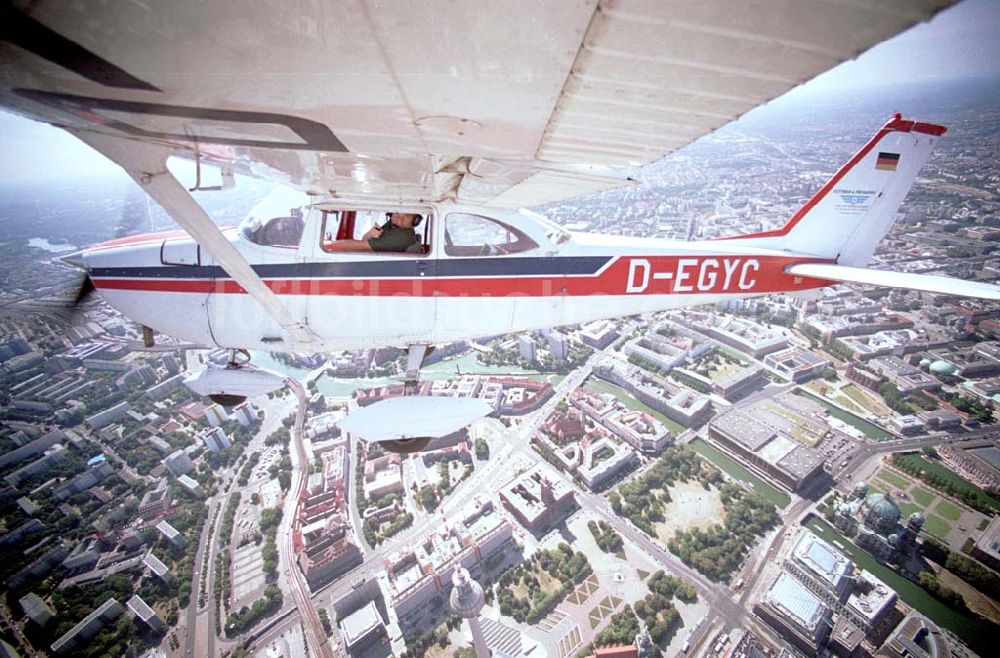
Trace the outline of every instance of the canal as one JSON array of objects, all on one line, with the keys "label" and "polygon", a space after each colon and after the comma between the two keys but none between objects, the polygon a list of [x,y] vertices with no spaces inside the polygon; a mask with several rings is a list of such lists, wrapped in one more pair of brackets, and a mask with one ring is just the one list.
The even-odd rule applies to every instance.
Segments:
[{"label": "canal", "polygon": [[849,554],[857,566],[872,573],[896,591],[902,600],[937,623],[953,632],[969,644],[971,648],[982,656],[993,654],[989,648],[1000,627],[973,614],[964,614],[951,608],[932,596],[921,587],[875,560],[871,555],[859,548],[820,518],[812,516],[803,525],[827,541]]},{"label": "canal", "polygon": [[[473,352],[456,357],[445,359],[429,365],[421,369],[421,378],[425,380],[443,380],[458,376],[458,373],[487,375],[508,374],[534,380],[544,380],[555,386],[564,379],[563,375],[528,370],[514,366],[489,366],[479,363],[477,353]],[[402,382],[402,374],[395,377],[361,377],[357,378],[333,377],[323,374],[316,380],[317,388],[323,395],[331,397],[350,397],[357,389],[369,389]],[[307,369],[286,364],[276,359],[268,352],[253,352],[253,364],[266,369],[302,380],[312,371]]]}]

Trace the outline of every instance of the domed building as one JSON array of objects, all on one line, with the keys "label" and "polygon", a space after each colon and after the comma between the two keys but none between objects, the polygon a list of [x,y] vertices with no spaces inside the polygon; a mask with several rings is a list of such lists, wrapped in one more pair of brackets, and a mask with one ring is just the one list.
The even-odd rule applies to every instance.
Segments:
[{"label": "domed building", "polygon": [[860,508],[864,524],[871,529],[881,534],[888,535],[894,532],[901,516],[899,508],[891,498],[881,493],[876,492],[869,495],[865,498]]},{"label": "domed building", "polygon": [[935,374],[954,375],[957,371],[957,367],[953,364],[947,361],[941,360],[936,360],[928,366],[931,373]]},{"label": "domed building", "polygon": [[901,525],[901,511],[889,495],[877,492],[869,493],[869,488],[865,482],[858,482],[853,489],[853,499],[842,503],[836,507],[834,515],[834,524],[842,533],[851,538],[860,547],[885,562],[896,561],[901,557],[911,555],[915,548],[916,540],[924,521],[923,516],[916,512],[908,518],[905,526]]}]

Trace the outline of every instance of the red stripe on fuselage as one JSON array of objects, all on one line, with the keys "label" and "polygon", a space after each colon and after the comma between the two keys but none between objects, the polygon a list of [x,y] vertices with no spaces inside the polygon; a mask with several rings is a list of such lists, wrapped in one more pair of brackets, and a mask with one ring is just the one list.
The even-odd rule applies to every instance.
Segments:
[{"label": "red stripe on fuselage", "polygon": [[[816,261],[816,259],[773,256],[652,256],[620,257],[600,275],[476,277],[439,278],[435,277],[345,279],[265,279],[265,284],[278,295],[402,296],[491,297],[523,296],[532,297],[605,295],[692,294],[753,294],[804,290],[833,284],[825,280],[791,276],[784,271],[789,265]],[[232,280],[147,278],[135,279],[96,278],[93,283],[100,289],[211,294],[244,294],[245,290]]]},{"label": "red stripe on fuselage", "polygon": [[190,236],[185,230],[174,230],[152,233],[143,234],[115,239],[91,247],[86,251],[94,251],[112,248],[131,246],[136,246],[144,244],[151,244],[170,239],[189,238]]}]

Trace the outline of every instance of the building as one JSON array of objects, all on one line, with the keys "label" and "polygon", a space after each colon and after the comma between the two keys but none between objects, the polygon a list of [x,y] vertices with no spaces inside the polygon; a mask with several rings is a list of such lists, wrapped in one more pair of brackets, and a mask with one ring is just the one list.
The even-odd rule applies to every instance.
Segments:
[{"label": "building", "polygon": [[604,349],[615,341],[619,335],[613,322],[606,320],[601,320],[586,324],[578,334],[581,342],[595,349]]},{"label": "building", "polygon": [[351,652],[359,652],[383,640],[388,639],[386,627],[373,600],[366,605],[341,619],[339,625],[341,632],[341,636],[345,643],[347,649]]},{"label": "building", "polygon": [[172,526],[168,521],[162,519],[155,527],[172,545],[179,549],[183,549],[186,544],[186,541],[183,535]]},{"label": "building", "polygon": [[429,611],[434,600],[439,598],[442,604],[447,600],[453,574],[458,567],[463,567],[481,577],[490,569],[499,569],[504,565],[503,555],[513,536],[513,527],[495,509],[492,501],[475,499],[472,503],[440,524],[406,549],[388,556],[383,562],[389,585],[388,592],[401,626],[412,622]]},{"label": "building", "polygon": [[755,321],[730,315],[696,314],[690,312],[687,314],[695,319],[689,324],[693,329],[706,334],[724,344],[757,358],[782,349],[788,346],[788,336],[785,330],[774,327],[769,327]]},{"label": "building", "polygon": [[63,561],[62,566],[70,571],[84,571],[93,567],[99,560],[101,553],[101,545],[99,537],[90,537],[78,543]]},{"label": "building", "polygon": [[888,658],[976,658],[976,654],[956,636],[945,629],[939,627],[929,619],[915,610],[911,610],[892,632],[890,636],[880,649],[880,654]]},{"label": "building", "polygon": [[137,593],[129,599],[126,605],[135,618],[143,622],[154,631],[160,633],[166,631],[166,626],[164,622]]},{"label": "building", "polygon": [[202,440],[209,451],[215,453],[231,446],[231,441],[222,428],[218,426],[214,426],[202,434]]},{"label": "building", "polygon": [[602,438],[592,441],[586,437],[581,444],[581,462],[577,468],[576,473],[585,484],[594,492],[602,489],[617,477],[632,470],[638,463],[638,457],[634,451],[624,446],[618,445],[607,438]]},{"label": "building", "polygon": [[30,457],[41,454],[55,445],[63,442],[67,437],[65,433],[59,429],[55,431],[49,432],[38,438],[27,442],[19,446],[0,455],[0,470],[25,460]]},{"label": "building", "polygon": [[819,596],[785,570],[781,571],[772,583],[758,603],[754,605],[753,611],[781,634],[785,639],[808,655],[815,655],[825,642],[833,625],[831,611]]},{"label": "building", "polygon": [[110,408],[94,414],[85,419],[85,423],[92,430],[96,431],[105,427],[123,418],[130,409],[130,405],[126,402],[122,402]]},{"label": "building", "polygon": [[845,377],[849,380],[854,382],[869,390],[876,391],[883,380],[880,375],[854,363],[850,362],[845,372]]},{"label": "building", "polygon": [[837,504],[834,516],[834,525],[846,536],[852,539],[856,545],[870,553],[883,562],[893,562],[910,556],[916,551],[916,540],[924,522],[924,516],[917,511],[909,516],[904,525],[900,523],[901,515],[899,508],[889,496],[876,492],[870,494],[866,483],[860,482],[854,486],[853,499]]},{"label": "building", "polygon": [[100,454],[101,459],[95,462],[84,471],[58,486],[53,492],[53,497],[58,501],[63,501],[78,493],[82,492],[94,486],[115,473],[114,468]]},{"label": "building", "polygon": [[170,508],[172,501],[172,492],[166,480],[161,480],[155,489],[146,492],[141,500],[137,510],[141,517],[145,520],[152,520],[162,515]]},{"label": "building", "polygon": [[871,369],[879,373],[898,388],[901,394],[905,395],[917,391],[923,391],[932,390],[940,387],[941,383],[936,377],[926,373],[907,363],[897,356],[887,356],[873,359],[868,363]]},{"label": "building", "polygon": [[176,477],[188,473],[193,468],[193,464],[188,454],[183,450],[177,450],[163,460],[164,465],[170,473]]},{"label": "building", "polygon": [[206,494],[199,482],[187,475],[182,475],[177,478],[178,484],[186,491],[190,494],[198,498],[205,498]]},{"label": "building", "polygon": [[368,498],[374,499],[390,493],[401,493],[404,489],[400,454],[390,453],[374,459],[366,460],[364,467],[364,490]]},{"label": "building", "polygon": [[257,412],[250,402],[245,402],[235,407],[232,411],[232,416],[243,427],[249,427],[258,419]]},{"label": "building", "polygon": [[523,334],[517,338],[517,343],[520,357],[529,363],[534,363],[536,359],[536,349],[534,340],[530,334]]},{"label": "building", "polygon": [[542,535],[571,513],[576,507],[575,497],[571,488],[563,482],[546,474],[541,465],[536,466],[502,486],[499,491],[500,498],[504,505],[526,529],[537,535]]},{"label": "building", "polygon": [[783,567],[828,604],[834,606],[845,601],[853,587],[854,564],[850,559],[825,541],[809,531],[803,531],[799,535]]},{"label": "building", "polygon": [[106,625],[111,623],[125,611],[123,607],[115,598],[111,598],[89,614],[69,631],[50,645],[52,650],[55,654],[67,654],[74,650],[83,642],[96,634]]},{"label": "building", "polygon": [[32,622],[41,627],[54,617],[55,613],[36,593],[32,592],[19,599],[19,603],[24,613]]},{"label": "building", "polygon": [[46,471],[62,461],[67,457],[67,449],[62,443],[57,443],[49,448],[44,452],[43,456],[17,469],[4,477],[4,480],[13,487],[18,487],[35,476]]},{"label": "building", "polygon": [[224,409],[219,404],[213,404],[208,406],[204,410],[204,418],[212,428],[217,428],[228,419],[228,415]]},{"label": "building", "polygon": [[363,562],[363,557],[349,530],[348,520],[341,512],[302,526],[301,533],[303,547],[296,558],[299,566],[306,579],[311,591],[317,590]]},{"label": "building", "polygon": [[820,374],[830,366],[829,362],[818,354],[802,348],[792,347],[764,356],[764,363],[780,376],[797,383],[807,380]]},{"label": "building", "polygon": [[566,336],[557,330],[551,329],[544,329],[541,334],[546,338],[549,350],[555,359],[562,360],[566,359],[569,349],[569,342]]},{"label": "building", "polygon": [[69,555],[68,547],[60,543],[50,550],[44,553],[6,579],[6,585],[11,589],[17,589],[30,579],[41,579],[45,577]]},{"label": "building", "polygon": [[144,556],[142,562],[143,566],[149,569],[150,573],[157,577],[167,585],[171,585],[173,581],[172,575],[167,566],[153,554],[151,550]]},{"label": "building", "polygon": [[994,515],[986,529],[982,533],[976,540],[972,548],[971,555],[993,569],[1000,571],[1000,515]]},{"label": "building", "polygon": [[732,410],[718,417],[709,424],[708,436],[719,446],[737,456],[742,463],[755,467],[773,479],[794,491],[803,489],[822,472],[824,459],[822,453],[800,444],[749,413],[741,410]]},{"label": "building", "polygon": [[713,410],[711,399],[706,395],[677,384],[672,381],[636,366],[624,363],[609,357],[594,366],[593,372],[597,376],[623,388],[646,405],[673,420],[687,427],[699,426],[711,418]]}]

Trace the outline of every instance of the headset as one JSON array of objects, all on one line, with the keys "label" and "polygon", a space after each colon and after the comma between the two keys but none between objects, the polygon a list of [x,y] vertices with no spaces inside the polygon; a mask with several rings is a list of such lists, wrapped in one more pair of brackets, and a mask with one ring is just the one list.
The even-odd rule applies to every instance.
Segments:
[{"label": "headset", "polygon": [[[391,221],[392,212],[386,212],[385,215],[386,219],[385,223],[381,227],[382,231],[389,230],[394,227]],[[413,221],[412,227],[415,228],[419,227],[423,219],[423,215],[416,213],[407,213],[409,214],[413,214],[415,217]]]}]

